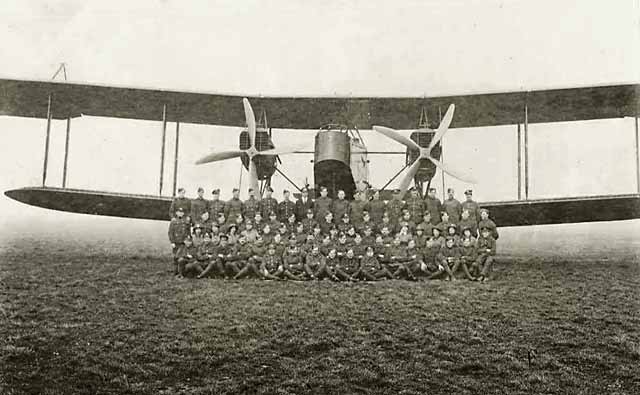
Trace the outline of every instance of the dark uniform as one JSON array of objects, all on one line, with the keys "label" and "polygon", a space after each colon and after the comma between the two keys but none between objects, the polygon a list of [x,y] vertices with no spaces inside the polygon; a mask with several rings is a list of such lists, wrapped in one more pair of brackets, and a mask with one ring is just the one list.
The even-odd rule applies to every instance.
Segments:
[{"label": "dark uniform", "polygon": [[350,205],[349,201],[345,199],[338,199],[340,198],[333,200],[331,210],[336,220],[342,219],[344,214],[345,214],[349,215]]},{"label": "dark uniform", "polygon": [[279,203],[278,212],[279,218],[281,222],[286,222],[291,215],[295,215],[296,211],[296,209],[295,202],[294,202],[290,200],[286,199]]},{"label": "dark uniform", "polygon": [[256,213],[260,211],[260,203],[261,202],[256,199],[255,199],[254,195],[250,195],[250,197],[246,200],[245,201],[243,205],[243,211],[242,213],[245,218],[253,220],[255,216]]},{"label": "dark uniform", "polygon": [[486,280],[489,276],[492,268],[494,257],[496,253],[496,240],[489,234],[487,238],[481,235],[477,242],[477,252],[478,256],[472,270],[473,273],[479,276],[482,281]]},{"label": "dark uniform", "polygon": [[[470,270],[475,263],[477,259],[476,241],[472,238],[461,239],[459,248],[460,252],[460,259],[459,264],[462,268],[466,278],[472,281],[476,279],[470,274]],[[458,268],[456,266],[456,270],[452,269],[452,272],[455,273]]]},{"label": "dark uniform", "polygon": [[365,255],[362,259],[360,263],[360,268],[358,273],[354,277],[369,281],[375,281],[378,279],[377,275],[380,271],[381,267],[375,255]]},{"label": "dark uniform", "polygon": [[438,262],[444,269],[447,274],[449,279],[453,279],[453,273],[451,268],[458,264],[460,257],[460,253],[458,248],[455,244],[455,242],[449,247],[449,240],[454,240],[449,238],[448,239],[444,246],[441,248],[437,258]]},{"label": "dark uniform", "polygon": [[422,219],[425,208],[425,204],[423,199],[417,194],[414,196],[413,194],[406,199],[406,207],[410,214],[412,219],[415,221],[419,221]]},{"label": "dark uniform", "polygon": [[402,217],[403,213],[403,209],[407,206],[405,201],[400,199],[398,194],[396,194],[393,199],[390,200],[387,204],[387,212],[390,218],[390,222],[395,226]]},{"label": "dark uniform", "polygon": [[439,199],[436,197],[427,196],[425,199],[425,210],[429,211],[431,215],[431,224],[436,225],[440,222],[441,218],[442,205]]},{"label": "dark uniform", "polygon": [[325,216],[327,212],[332,212],[332,199],[328,197],[323,197],[321,196],[315,200],[314,204],[314,208],[317,222],[321,222],[324,221]]},{"label": "dark uniform", "polygon": [[209,202],[204,198],[199,196],[191,201],[191,209],[190,214],[192,221],[198,221],[201,217],[202,213],[208,212],[209,208]]},{"label": "dark uniform", "polygon": [[449,216],[449,220],[453,223],[458,223],[460,220],[462,211],[462,207],[460,203],[457,199],[453,198],[447,198],[443,203],[443,209]]},{"label": "dark uniform", "polygon": [[228,218],[234,218],[239,214],[243,214],[244,208],[243,202],[238,198],[235,198],[235,197],[226,202],[225,207],[226,213],[225,211],[225,216]]},{"label": "dark uniform", "polygon": [[202,273],[202,269],[198,263],[197,259],[198,251],[195,245],[189,243],[189,244],[181,244],[176,253],[176,256],[178,268],[178,273],[182,276],[186,276],[190,275],[194,273],[198,275]]},{"label": "dark uniform", "polygon": [[480,221],[480,208],[478,203],[471,198],[472,194],[472,190],[465,190],[466,200],[461,203],[462,210],[468,210],[470,215],[470,219],[476,219],[476,221]]},{"label": "dark uniform", "polygon": [[338,264],[335,269],[335,275],[342,280],[347,281],[351,281],[356,280],[354,276],[356,275],[359,269],[359,259],[355,256],[350,257],[346,255],[340,259]]},{"label": "dark uniform", "polygon": [[313,213],[314,204],[313,200],[303,194],[300,199],[297,200],[295,204],[296,218],[297,216],[298,221],[302,221],[306,218],[306,214],[308,210],[312,210]]},{"label": "dark uniform", "polygon": [[171,219],[168,231],[169,240],[172,245],[172,252],[174,256],[174,274],[179,274],[179,269],[177,265],[177,256],[176,254],[181,245],[182,246],[185,239],[190,233],[190,224],[183,218],[179,218],[175,217]]},{"label": "dark uniform", "polygon": [[226,202],[223,201],[218,198],[217,194],[214,194],[214,198],[213,200],[209,202],[209,208],[210,218],[214,219],[217,218],[220,213],[222,213],[226,215]]},{"label": "dark uniform", "polygon": [[275,198],[271,197],[265,197],[259,201],[259,209],[261,214],[263,218],[268,218],[270,213],[273,212],[278,212],[278,202]]},{"label": "dark uniform", "polygon": [[350,201],[349,215],[352,222],[356,228],[360,228],[359,227],[362,221],[363,213],[367,208],[367,202],[360,200],[355,200],[351,202]]},{"label": "dark uniform", "polygon": [[177,210],[181,208],[186,215],[190,215],[191,211],[191,199],[184,197],[175,197],[172,202],[170,206],[169,213],[169,218],[174,218]]},{"label": "dark uniform", "polygon": [[368,205],[368,209],[371,219],[377,226],[381,224],[383,215],[386,210],[386,203],[382,200],[378,198],[374,198],[373,200],[369,201]]}]

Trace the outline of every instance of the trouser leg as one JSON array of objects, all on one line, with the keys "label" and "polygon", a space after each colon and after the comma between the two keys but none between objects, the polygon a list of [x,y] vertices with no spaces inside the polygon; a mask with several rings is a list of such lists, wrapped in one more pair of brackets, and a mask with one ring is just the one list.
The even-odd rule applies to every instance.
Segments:
[{"label": "trouser leg", "polygon": [[493,260],[492,256],[487,256],[485,260],[484,264],[482,268],[481,275],[482,277],[487,278],[489,277],[492,269],[493,264]]},{"label": "trouser leg", "polygon": [[387,267],[383,267],[382,269],[377,272],[375,276],[376,276],[377,279],[387,278],[388,279],[393,279],[394,277]]},{"label": "trouser leg", "polygon": [[251,265],[249,264],[247,264],[240,270],[235,274],[234,279],[237,280],[243,277],[249,273]]},{"label": "trouser leg", "polygon": [[469,280],[474,281],[477,279],[473,276],[471,274],[468,267],[469,265],[467,261],[466,260],[461,263],[461,264],[465,277]]},{"label": "trouser leg", "polygon": [[341,280],[347,281],[349,280],[351,276],[350,276],[341,269],[340,268],[336,268],[335,272],[335,276],[337,277]]}]

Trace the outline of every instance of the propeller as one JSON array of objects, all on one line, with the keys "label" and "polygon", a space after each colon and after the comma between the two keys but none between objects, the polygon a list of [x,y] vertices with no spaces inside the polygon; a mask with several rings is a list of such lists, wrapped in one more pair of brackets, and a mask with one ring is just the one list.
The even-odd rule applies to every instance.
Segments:
[{"label": "propeller", "polygon": [[[260,155],[265,156],[286,155],[302,149],[304,147],[278,147],[261,151],[257,150],[255,145],[256,141],[256,124],[255,115],[248,98],[243,98],[243,104],[249,138],[250,147],[247,149],[230,150],[226,151],[214,152],[199,159],[195,163],[198,165],[240,157],[245,153],[249,158],[249,187],[258,192],[258,186],[259,182],[257,168],[253,158]],[[255,196],[259,199],[259,193]]]},{"label": "propeller", "polygon": [[384,126],[373,126],[373,130],[411,149],[419,152],[419,156],[409,168],[401,182],[399,188],[403,197],[406,192],[411,182],[420,168],[422,160],[429,160],[437,167],[441,169],[446,173],[455,178],[464,181],[468,183],[475,184],[476,182],[473,178],[454,168],[448,164],[446,165],[437,159],[431,156],[431,152],[435,146],[439,143],[448,130],[452,120],[455,109],[455,105],[451,103],[437,130],[433,138],[428,147],[424,148],[419,146],[416,142],[392,129]]}]

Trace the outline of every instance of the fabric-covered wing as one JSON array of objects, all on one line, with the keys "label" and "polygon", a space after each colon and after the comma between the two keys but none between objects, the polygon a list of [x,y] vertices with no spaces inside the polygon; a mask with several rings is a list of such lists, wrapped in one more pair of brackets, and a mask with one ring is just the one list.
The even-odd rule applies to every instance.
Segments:
[{"label": "fabric-covered wing", "polygon": [[[453,128],[506,125],[524,122],[524,109],[526,103],[530,123],[568,121],[636,116],[639,112],[640,85],[629,84],[606,86],[547,90],[427,97],[248,97],[257,112],[267,111],[270,126],[277,128],[298,129],[316,129],[328,123],[355,125],[361,129],[370,129],[372,125],[387,125],[399,129],[414,129],[424,107],[433,126],[437,126],[440,115],[453,102],[456,106],[456,115],[452,123]],[[46,118],[49,94],[52,99],[52,117],[58,119],[83,115],[150,120],[162,120],[164,105],[168,121],[242,127],[245,123],[242,104],[242,96],[105,86],[71,83],[0,79],[0,115]]]}]

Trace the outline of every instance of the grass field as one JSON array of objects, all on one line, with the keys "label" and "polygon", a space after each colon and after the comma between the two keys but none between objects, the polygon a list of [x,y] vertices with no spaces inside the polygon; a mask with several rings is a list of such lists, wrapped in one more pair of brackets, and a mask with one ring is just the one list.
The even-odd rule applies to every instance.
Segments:
[{"label": "grass field", "polygon": [[45,394],[87,393],[210,394],[240,393],[321,394],[363,393],[384,394],[456,393],[535,394],[541,393],[640,394],[640,271],[636,238],[604,240],[599,248],[588,242],[558,243],[539,235],[537,254],[526,248],[527,238],[506,235],[500,240],[506,247],[494,274],[495,280],[485,284],[462,281],[419,283],[395,281],[370,284],[350,284],[203,280],[176,281],[170,274],[163,232],[148,239],[121,227],[94,238],[78,233],[48,232],[4,238],[0,253],[0,394],[40,393]]}]

